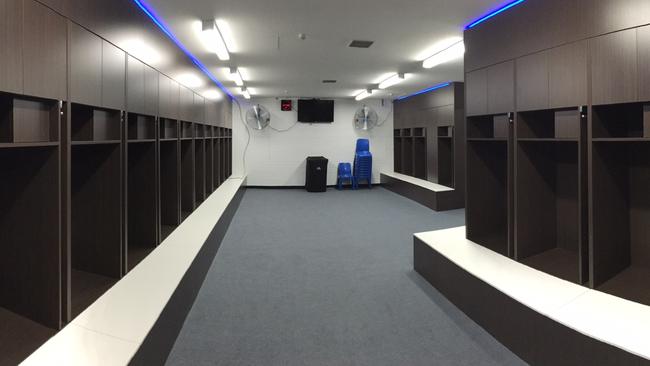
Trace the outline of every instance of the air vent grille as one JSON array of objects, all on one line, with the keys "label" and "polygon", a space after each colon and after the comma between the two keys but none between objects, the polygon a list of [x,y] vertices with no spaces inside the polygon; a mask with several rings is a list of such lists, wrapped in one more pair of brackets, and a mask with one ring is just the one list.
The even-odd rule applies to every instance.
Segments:
[{"label": "air vent grille", "polygon": [[374,41],[357,40],[353,40],[349,45],[349,47],[354,48],[367,48],[371,47],[374,43]]},{"label": "air vent grille", "polygon": [[330,79],[327,79],[322,81],[324,84],[332,84],[337,83],[337,80]]}]

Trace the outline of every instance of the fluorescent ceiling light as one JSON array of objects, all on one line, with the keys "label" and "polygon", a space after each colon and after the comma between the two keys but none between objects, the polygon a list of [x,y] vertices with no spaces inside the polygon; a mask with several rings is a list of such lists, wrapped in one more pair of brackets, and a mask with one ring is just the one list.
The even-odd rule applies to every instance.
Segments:
[{"label": "fluorescent ceiling light", "polygon": [[240,89],[240,94],[246,99],[251,99],[251,95],[247,88],[243,87],[241,88]]},{"label": "fluorescent ceiling light", "polygon": [[427,69],[429,69],[438,66],[438,65],[452,61],[462,57],[465,53],[465,47],[464,42],[462,40],[435,54],[424,61],[422,66]]},{"label": "fluorescent ceiling light", "polygon": [[222,98],[222,93],[215,89],[210,89],[206,91],[203,94],[204,97],[210,100],[214,100],[214,101],[223,99]]},{"label": "fluorescent ceiling light", "polygon": [[373,89],[368,89],[363,91],[355,97],[356,102],[357,101],[360,101],[365,99],[371,96],[373,91],[371,90]]},{"label": "fluorescent ceiling light", "polygon": [[219,31],[214,20],[204,20],[202,23],[202,31],[201,38],[206,48],[211,52],[215,53],[220,60],[225,61],[230,60],[230,56],[224,39],[222,35]]},{"label": "fluorescent ceiling light", "polygon": [[238,86],[243,86],[244,82],[242,77],[241,74],[237,68],[232,68],[230,69],[229,78]]},{"label": "fluorescent ceiling light", "polygon": [[386,89],[402,82],[406,79],[407,75],[403,73],[397,73],[399,74],[395,74],[390,77],[379,83],[379,89]]},{"label": "fluorescent ceiling light", "polygon": [[222,19],[218,19],[215,23],[225,43],[227,48],[230,53],[237,53],[237,45],[234,38],[232,31],[229,25],[226,21]]},{"label": "fluorescent ceiling light", "polygon": [[197,88],[203,86],[203,80],[196,75],[192,73],[187,73],[179,75],[176,79],[177,81],[183,85],[189,88]]}]

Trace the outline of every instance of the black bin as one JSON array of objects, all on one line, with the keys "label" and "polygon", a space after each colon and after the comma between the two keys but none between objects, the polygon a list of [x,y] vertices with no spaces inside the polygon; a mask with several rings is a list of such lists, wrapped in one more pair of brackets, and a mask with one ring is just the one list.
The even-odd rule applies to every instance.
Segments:
[{"label": "black bin", "polygon": [[327,188],[327,175],[328,159],[322,157],[308,157],[306,164],[306,187],[305,187],[308,192],[325,192]]}]

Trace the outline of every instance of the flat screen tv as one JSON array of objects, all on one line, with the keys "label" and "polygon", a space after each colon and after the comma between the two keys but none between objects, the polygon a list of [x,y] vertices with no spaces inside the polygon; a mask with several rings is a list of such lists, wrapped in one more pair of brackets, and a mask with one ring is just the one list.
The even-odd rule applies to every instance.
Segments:
[{"label": "flat screen tv", "polygon": [[298,121],[305,123],[332,123],[334,120],[334,100],[305,99],[298,100]]}]

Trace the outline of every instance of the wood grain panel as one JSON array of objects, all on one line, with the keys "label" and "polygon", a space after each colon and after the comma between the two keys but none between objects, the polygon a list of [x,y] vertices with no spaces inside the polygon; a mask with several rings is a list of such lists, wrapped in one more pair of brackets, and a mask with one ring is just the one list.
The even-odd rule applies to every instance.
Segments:
[{"label": "wood grain panel", "polygon": [[514,111],[515,94],[514,71],[514,61],[510,61],[492,66],[487,69],[488,91],[488,114],[506,113]]},{"label": "wood grain panel", "polygon": [[532,55],[520,58],[516,60],[516,75],[517,110],[521,111],[545,109],[549,106],[549,83],[548,60],[547,52],[541,52]]},{"label": "wood grain panel", "polygon": [[578,42],[559,47],[549,50],[548,54],[549,64],[549,103],[551,108],[559,108],[588,105],[588,86],[587,41]]},{"label": "wood grain panel", "polygon": [[145,113],[145,77],[144,64],[130,55],[127,58],[127,109],[129,112],[140,113]]},{"label": "wood grain panel", "polygon": [[125,52],[109,43],[103,40],[102,45],[102,105],[107,108],[125,110],[125,97],[126,91],[125,87],[126,81],[126,56]]},{"label": "wood grain panel", "polygon": [[638,65],[639,99],[641,101],[650,101],[650,26],[646,26],[638,29],[637,36],[638,58]]},{"label": "wood grain panel", "polygon": [[159,116],[166,118],[172,118],[170,115],[171,84],[171,80],[163,74],[159,74],[158,93]]},{"label": "wood grain panel", "polygon": [[102,102],[102,42],[101,38],[74,23],[69,22],[70,34],[70,96],[72,102],[95,106],[101,106]]},{"label": "wood grain panel", "polygon": [[170,102],[169,106],[170,110],[170,118],[179,119],[180,117],[179,111],[180,99],[180,86],[176,81],[172,80],[170,82]]},{"label": "wood grain panel", "polygon": [[0,91],[19,93],[23,93],[23,52],[22,48],[23,32],[23,8],[21,0],[0,0],[0,49],[3,50],[0,54]]},{"label": "wood grain panel", "polygon": [[590,40],[590,48],[592,64],[592,100],[594,105],[603,104],[633,102],[637,100],[637,38],[635,29],[631,29],[598,37]]},{"label": "wood grain panel", "polygon": [[145,114],[153,116],[157,116],[159,113],[159,98],[158,94],[159,90],[159,75],[158,71],[150,67],[145,65],[144,68],[144,83],[145,89],[144,98],[145,106],[144,104]]},{"label": "wood grain panel", "polygon": [[33,0],[24,0],[24,25],[23,50],[24,64],[24,94],[60,100],[67,100],[67,25],[65,19],[48,8]]},{"label": "wood grain panel", "polygon": [[488,91],[487,86],[487,70],[485,69],[474,71],[466,74],[466,112],[468,116],[484,115],[488,113],[488,106],[487,95]]}]

